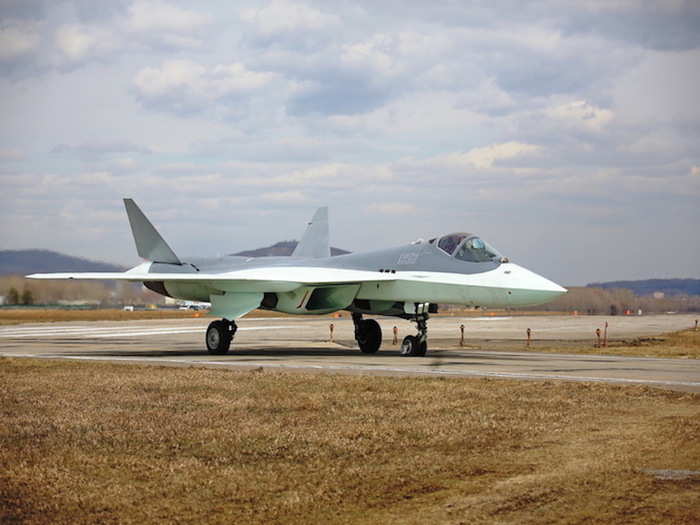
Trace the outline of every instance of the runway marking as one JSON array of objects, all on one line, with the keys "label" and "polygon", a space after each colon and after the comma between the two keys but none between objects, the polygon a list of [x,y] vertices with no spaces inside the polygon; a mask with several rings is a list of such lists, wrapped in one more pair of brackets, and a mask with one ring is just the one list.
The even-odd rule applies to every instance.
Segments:
[{"label": "runway marking", "polygon": [[[148,335],[176,334],[183,333],[200,333],[204,331],[205,327],[203,326],[196,329],[161,329],[158,331],[146,331],[136,332],[114,333],[94,335],[92,337],[102,338],[123,337],[130,337]],[[237,331],[251,331],[286,328],[294,328],[291,326],[259,326],[257,327],[239,327]],[[87,338],[91,336],[83,336]]]},{"label": "runway marking", "polygon": [[526,373],[497,372],[466,370],[436,370],[423,368],[352,365],[328,365],[306,364],[300,365],[262,362],[251,362],[217,361],[207,360],[193,361],[181,359],[171,359],[143,357],[76,356],[62,355],[30,354],[5,353],[1,356],[8,357],[71,360],[126,362],[166,363],[181,364],[193,366],[216,366],[246,368],[262,368],[337,371],[385,372],[407,374],[466,377],[488,377],[508,379],[543,380],[559,380],[563,381],[666,386],[680,386],[700,388],[700,382],[686,381],[673,381],[581,376],[570,376],[558,374]]},{"label": "runway marking", "polygon": [[[10,330],[0,331],[0,337],[40,337],[46,335],[68,335],[88,333],[92,333],[111,332],[127,330],[156,330],[160,329],[165,330],[170,327],[135,327],[137,326],[127,327],[120,326],[112,327],[96,327],[82,326],[80,327],[74,327],[38,328]],[[205,325],[193,326],[189,326],[175,327],[175,329],[193,329],[197,328],[204,329]]]},{"label": "runway marking", "polygon": [[496,316],[492,317],[483,317],[465,318],[464,321],[492,321],[511,320],[512,318],[513,317]]},{"label": "runway marking", "polygon": [[[59,336],[63,337],[98,338],[125,337],[176,334],[205,332],[206,325],[198,325],[179,327],[155,327],[151,328],[143,327],[79,327],[48,329],[28,329],[12,331],[8,330],[0,332],[0,337],[9,338],[33,338]],[[290,326],[275,325],[269,326],[239,327],[238,331],[247,331],[286,328],[294,328]]]}]

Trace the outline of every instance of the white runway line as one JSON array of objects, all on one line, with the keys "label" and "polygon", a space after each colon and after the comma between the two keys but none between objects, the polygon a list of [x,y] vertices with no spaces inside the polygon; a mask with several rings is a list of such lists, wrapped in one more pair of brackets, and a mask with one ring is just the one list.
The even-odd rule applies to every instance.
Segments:
[{"label": "white runway line", "polygon": [[69,337],[76,336],[81,336],[102,334],[122,331],[126,330],[135,331],[157,331],[174,329],[183,330],[203,330],[207,327],[203,325],[195,326],[187,326],[174,328],[170,327],[154,327],[150,328],[144,327],[134,327],[126,328],[122,326],[112,327],[79,327],[47,329],[49,328],[27,330],[20,332],[0,332],[0,337],[11,338],[45,337],[54,336],[65,336]]},{"label": "white runway line", "polygon": [[[194,333],[203,332],[207,329],[205,324],[177,327],[132,327],[128,328],[122,327],[72,327],[40,328],[29,328],[0,331],[0,338],[32,338],[47,337],[92,338],[128,337],[171,334]],[[261,326],[249,327],[238,327],[240,331],[273,329],[282,328],[294,328],[290,326]]]},{"label": "white runway line", "polygon": [[283,364],[279,363],[255,362],[214,361],[208,360],[194,361],[179,359],[172,359],[141,357],[76,356],[3,353],[1,356],[10,357],[70,360],[163,363],[183,364],[193,366],[210,365],[228,367],[251,368],[269,368],[282,369],[344,371],[385,372],[408,374],[465,377],[488,377],[508,379],[543,380],[555,380],[577,382],[587,382],[668,386],[680,386],[700,388],[700,382],[651,380],[627,378],[614,378],[579,376],[569,376],[557,374],[494,372],[467,370],[444,370],[425,368],[411,368],[376,366],[348,365]]},{"label": "white runway line", "polygon": [[[93,335],[91,336],[87,335],[83,337],[107,338],[120,337],[129,337],[155,335],[191,333],[204,333],[206,327],[202,326],[195,329],[163,329],[146,331],[114,333]],[[237,331],[250,331],[276,329],[287,328],[295,328],[291,326],[259,326],[255,327],[239,327]]]}]

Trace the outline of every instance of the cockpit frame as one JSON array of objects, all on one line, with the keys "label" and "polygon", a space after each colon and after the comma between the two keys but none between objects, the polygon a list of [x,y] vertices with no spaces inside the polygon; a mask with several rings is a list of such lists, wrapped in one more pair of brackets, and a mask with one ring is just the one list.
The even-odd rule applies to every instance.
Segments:
[{"label": "cockpit frame", "polygon": [[446,254],[458,260],[465,262],[502,262],[507,259],[500,254],[496,249],[492,247],[475,234],[466,232],[455,232],[436,238],[430,239],[429,243],[434,245],[440,250]]}]

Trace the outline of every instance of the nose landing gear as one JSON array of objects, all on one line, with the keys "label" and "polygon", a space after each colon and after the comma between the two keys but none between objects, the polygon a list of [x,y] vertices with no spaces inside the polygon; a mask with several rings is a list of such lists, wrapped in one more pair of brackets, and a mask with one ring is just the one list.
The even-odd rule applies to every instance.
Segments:
[{"label": "nose landing gear", "polygon": [[232,341],[237,329],[236,322],[225,319],[210,322],[206,332],[205,339],[208,352],[213,355],[223,355],[228,352]]},{"label": "nose landing gear", "polygon": [[[412,335],[407,336],[403,339],[400,351],[402,356],[424,356],[427,352],[427,320],[429,319],[428,308],[428,304],[423,305],[416,305],[417,312],[413,319],[417,325],[418,334],[414,336]],[[424,306],[424,308],[418,308]]]}]

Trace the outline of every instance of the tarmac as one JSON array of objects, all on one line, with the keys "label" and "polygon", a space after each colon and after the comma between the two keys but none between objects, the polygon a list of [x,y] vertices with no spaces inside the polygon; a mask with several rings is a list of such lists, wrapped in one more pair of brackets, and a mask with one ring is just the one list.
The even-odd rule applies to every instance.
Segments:
[{"label": "tarmac", "polygon": [[[429,351],[426,357],[404,357],[399,355],[400,340],[406,335],[415,333],[413,325],[400,319],[380,318],[384,341],[379,352],[373,355],[361,354],[353,340],[353,322],[349,319],[291,317],[245,318],[238,321],[239,328],[230,352],[222,356],[208,355],[204,345],[204,332],[211,318],[146,321],[39,323],[0,327],[0,356],[121,362],[170,366],[197,366],[254,369],[302,370],[330,373],[502,378],[530,380],[583,381],[644,385],[678,390],[700,392],[700,360],[542,353],[536,347],[554,342],[593,341],[596,328],[602,328],[608,322],[608,336],[611,340],[650,336],[691,327],[698,316],[680,315],[602,317],[598,316],[432,317],[429,322]],[[489,350],[469,349],[470,343],[489,340]],[[530,327],[533,341],[530,347],[525,347],[526,331]],[[465,347],[460,347],[460,325],[464,325]],[[398,333],[398,344],[392,344],[394,326]],[[332,343],[330,331],[331,322],[334,326]]]}]

